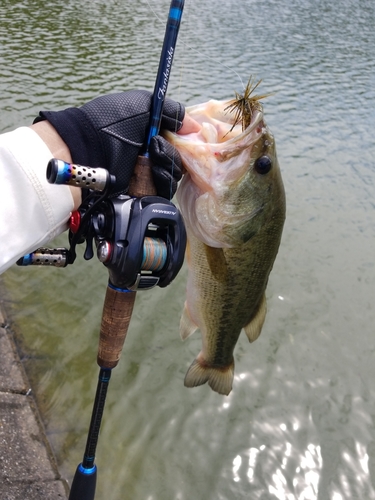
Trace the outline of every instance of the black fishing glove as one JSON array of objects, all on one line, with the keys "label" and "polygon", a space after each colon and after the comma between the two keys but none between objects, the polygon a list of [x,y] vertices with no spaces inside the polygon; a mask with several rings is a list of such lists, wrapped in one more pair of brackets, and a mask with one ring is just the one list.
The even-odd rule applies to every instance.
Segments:
[{"label": "black fishing glove", "polygon": [[[61,111],[41,111],[33,123],[46,119],[52,124],[69,148],[74,163],[95,168],[105,168],[112,174],[116,176],[116,183],[112,190],[110,195],[116,195],[127,191],[129,183],[139,152],[145,141],[150,117],[151,93],[144,90],[133,90],[127,92],[102,96],[95,99],[78,108],[71,108]],[[149,155],[153,165],[153,178],[158,195],[169,199],[173,197],[182,174],[182,165],[180,156],[176,149],[161,136],[154,136],[151,141]],[[185,112],[184,105],[166,98],[164,106],[161,127],[177,132],[181,127]]]}]

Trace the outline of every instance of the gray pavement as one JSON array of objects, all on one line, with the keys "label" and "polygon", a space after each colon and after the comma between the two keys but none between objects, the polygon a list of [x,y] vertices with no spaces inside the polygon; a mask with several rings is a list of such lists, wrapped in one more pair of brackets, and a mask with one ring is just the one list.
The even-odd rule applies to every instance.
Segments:
[{"label": "gray pavement", "polygon": [[4,310],[0,310],[0,500],[51,500],[66,499],[68,495],[68,488],[66,483],[60,476],[50,447],[25,373],[18,354],[11,330],[7,326]]}]

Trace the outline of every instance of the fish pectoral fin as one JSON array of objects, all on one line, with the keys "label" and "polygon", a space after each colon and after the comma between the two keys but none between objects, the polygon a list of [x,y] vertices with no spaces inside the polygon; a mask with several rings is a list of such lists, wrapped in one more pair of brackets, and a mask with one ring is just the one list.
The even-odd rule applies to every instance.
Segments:
[{"label": "fish pectoral fin", "polygon": [[221,282],[225,282],[227,278],[227,273],[228,271],[227,264],[223,248],[216,248],[206,245],[205,246],[205,251],[208,264],[212,274],[217,281]]},{"label": "fish pectoral fin", "polygon": [[220,367],[211,366],[205,363],[202,351],[193,362],[189,368],[184,380],[184,385],[189,388],[199,386],[204,384],[207,382],[213,391],[223,395],[229,395],[232,389],[234,374],[234,359],[228,366]]},{"label": "fish pectoral fin", "polygon": [[260,334],[265,320],[267,308],[265,293],[263,295],[255,315],[251,320],[244,328],[246,334],[250,342],[254,341],[258,338]]},{"label": "fish pectoral fin", "polygon": [[180,335],[182,339],[183,340],[184,340],[194,333],[198,328],[198,327],[192,320],[189,314],[187,306],[187,305],[186,301],[185,303],[182,315],[180,321]]}]

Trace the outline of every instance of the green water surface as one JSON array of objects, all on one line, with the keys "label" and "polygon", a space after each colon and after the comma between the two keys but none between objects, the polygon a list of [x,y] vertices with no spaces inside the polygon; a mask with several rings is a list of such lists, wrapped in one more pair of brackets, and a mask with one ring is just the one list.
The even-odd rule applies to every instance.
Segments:
[{"label": "green water surface", "polygon": [[[272,0],[268,2],[193,0],[186,2],[168,95],[187,104],[232,97],[251,74],[264,80],[259,91],[275,93],[264,102],[266,120],[275,136],[287,197],[287,218],[282,243],[267,289],[268,313],[261,337],[252,345],[242,335],[235,351],[236,372],[233,391],[228,398],[212,392],[207,386],[189,390],[183,386],[184,373],[201,348],[199,333],[182,343],[177,329],[184,301],[186,268],[169,288],[139,293],[121,360],[112,375],[96,458],[98,469],[97,500],[277,500],[367,500],[375,498],[375,265],[375,136],[375,5],[373,0]],[[98,95],[133,88],[153,88],[169,5],[166,0],[0,1],[0,131],[31,123],[40,110],[77,106]],[[23,361],[31,381],[62,475],[70,481],[83,454],[97,379],[96,348],[108,271],[97,261],[84,262],[82,252],[74,265],[64,269],[10,268],[0,279],[4,303],[23,354]],[[65,234],[54,244],[67,245]]]}]

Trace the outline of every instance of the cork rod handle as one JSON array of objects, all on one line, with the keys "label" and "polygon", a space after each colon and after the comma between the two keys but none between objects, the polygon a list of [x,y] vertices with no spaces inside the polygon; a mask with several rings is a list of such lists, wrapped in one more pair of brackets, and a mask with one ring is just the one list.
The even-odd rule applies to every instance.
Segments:
[{"label": "cork rod handle", "polygon": [[[109,284],[107,288],[103,310],[99,341],[97,361],[100,368],[114,368],[118,364],[123,346],[128,330],[137,292],[131,291],[125,291],[114,288]],[[140,197],[148,195],[156,195],[156,190],[152,179],[151,162],[148,157],[143,156],[139,156],[129,186],[129,195],[136,197]]]}]

